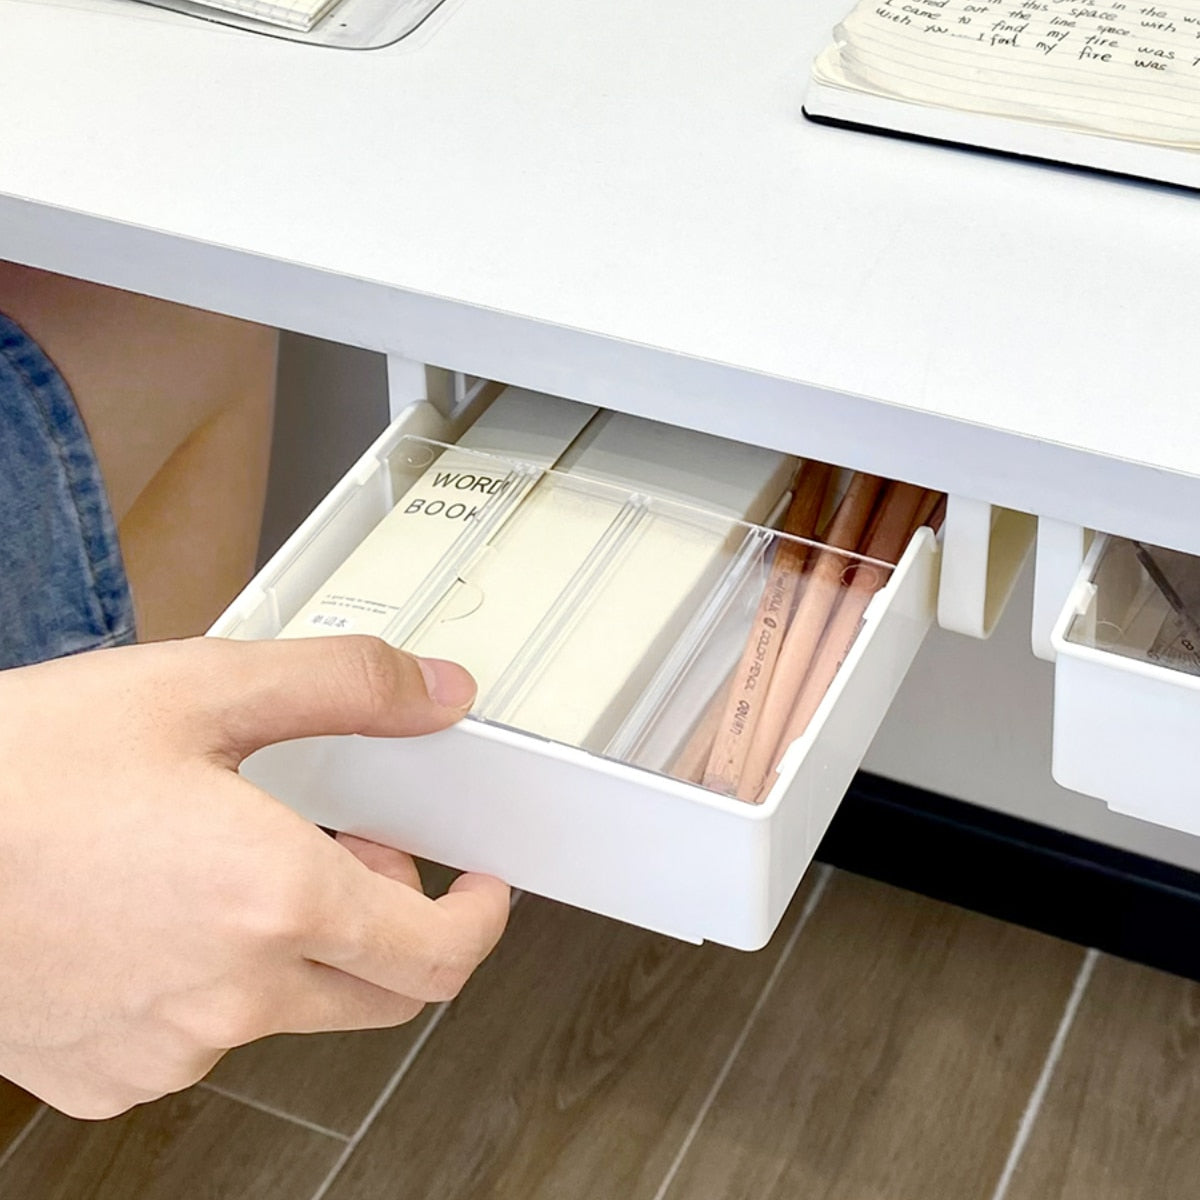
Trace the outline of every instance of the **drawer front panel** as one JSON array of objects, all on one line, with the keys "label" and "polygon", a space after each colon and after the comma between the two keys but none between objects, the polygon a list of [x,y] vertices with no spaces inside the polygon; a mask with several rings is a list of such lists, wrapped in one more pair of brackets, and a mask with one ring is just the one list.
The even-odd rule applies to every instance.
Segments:
[{"label": "drawer front panel", "polygon": [[1142,564],[1146,555],[1160,552],[1119,538],[1097,537],[1087,555],[1050,638],[1056,664],[1052,774],[1061,785],[1103,800],[1112,810],[1200,836],[1200,778],[1195,769],[1197,739],[1200,735],[1200,675],[1171,664],[1171,654],[1163,649],[1163,635],[1172,616],[1171,604]]}]

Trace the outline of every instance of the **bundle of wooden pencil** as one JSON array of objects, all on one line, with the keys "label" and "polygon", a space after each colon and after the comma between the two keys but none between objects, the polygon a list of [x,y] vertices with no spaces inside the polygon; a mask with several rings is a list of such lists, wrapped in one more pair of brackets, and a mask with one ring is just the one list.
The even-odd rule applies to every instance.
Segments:
[{"label": "bundle of wooden pencil", "polygon": [[940,527],[946,501],[942,494],[864,474],[854,474],[824,531],[818,528],[835,476],[829,465],[807,461],[798,475],[782,530],[796,538],[819,539],[821,546],[811,547],[781,538],[739,662],[673,765],[673,775],[755,804],[765,799],[784,751],[806,728],[854,642],[871,596],[883,586],[913,535],[923,526]]}]

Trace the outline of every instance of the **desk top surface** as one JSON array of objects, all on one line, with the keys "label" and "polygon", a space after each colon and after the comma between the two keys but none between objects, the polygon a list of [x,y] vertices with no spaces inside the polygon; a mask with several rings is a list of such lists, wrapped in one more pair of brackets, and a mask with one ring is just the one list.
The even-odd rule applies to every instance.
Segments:
[{"label": "desk top surface", "polygon": [[[231,311],[382,349],[421,352],[398,331],[399,307],[355,305],[347,281],[387,296],[518,318],[521,327],[597,334],[615,353],[627,345],[849,396],[1152,469],[1199,478],[1200,197],[1180,191],[819,127],[799,116],[807,68],[847,0],[661,0],[450,0],[412,39],[375,52],[330,51],[235,31],[116,0],[0,0],[0,254],[214,307],[214,288],[159,278],[136,250],[147,231],[222,254]],[[295,265],[287,289],[266,285],[269,263]]]}]

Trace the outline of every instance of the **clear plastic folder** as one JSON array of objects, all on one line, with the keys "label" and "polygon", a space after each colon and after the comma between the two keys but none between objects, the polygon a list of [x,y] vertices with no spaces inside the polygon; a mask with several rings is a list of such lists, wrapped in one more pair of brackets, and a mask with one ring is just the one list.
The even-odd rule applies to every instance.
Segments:
[{"label": "clear plastic folder", "polygon": [[210,3],[199,3],[192,0],[135,0],[201,19],[272,36],[317,45],[350,49],[373,49],[396,43],[415,31],[449,0],[332,0],[331,4],[323,0],[214,0]]}]

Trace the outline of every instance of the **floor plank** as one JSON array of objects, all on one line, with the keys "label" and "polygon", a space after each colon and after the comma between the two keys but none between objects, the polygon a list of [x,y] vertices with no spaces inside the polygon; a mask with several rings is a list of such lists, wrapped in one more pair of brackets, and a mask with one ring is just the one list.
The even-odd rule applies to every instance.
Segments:
[{"label": "floor plank", "polygon": [[39,1102],[27,1092],[4,1079],[0,1078],[0,1156],[4,1153],[25,1128],[39,1107]]},{"label": "floor plank", "polygon": [[228,1053],[209,1076],[208,1081],[231,1094],[267,1106],[347,1136],[352,1136],[436,1010],[429,1007],[414,1021],[395,1029],[312,1035],[278,1035]]},{"label": "floor plank", "polygon": [[195,1087],[107,1122],[81,1122],[48,1111],[0,1172],[0,1196],[32,1200],[244,1200],[299,1200],[312,1195],[342,1150],[343,1143]]},{"label": "floor plank", "polygon": [[[355,1132],[381,1091],[422,1032],[435,1009],[429,1007],[417,1020],[396,1029],[306,1036],[282,1035],[234,1050],[220,1062],[208,1078],[215,1086],[348,1136]],[[448,869],[422,861],[420,867],[426,892],[432,896],[442,895],[456,874]]]},{"label": "floor plank", "polygon": [[771,948],[754,956],[714,947],[694,947],[527,896],[514,914],[513,928],[494,957],[453,1006],[333,1187],[327,1200],[628,1200],[650,1200],[763,988],[811,884],[806,886]]},{"label": "floor plank", "polygon": [[1006,1200],[1192,1200],[1200,1187],[1200,984],[1105,956],[1099,960],[1065,1044],[1042,1107]]},{"label": "floor plank", "polygon": [[989,1200],[1072,987],[1084,952],[1065,943],[850,875],[838,874],[800,939],[667,1193],[668,1200],[972,1200]]},{"label": "floor plank", "polygon": [[49,1110],[0,1172],[0,1195],[32,1200],[177,1200],[180,1196],[230,1199],[253,1196],[257,1200],[296,1200],[313,1192],[343,1148],[341,1142],[195,1087],[106,1122],[79,1122]]}]

